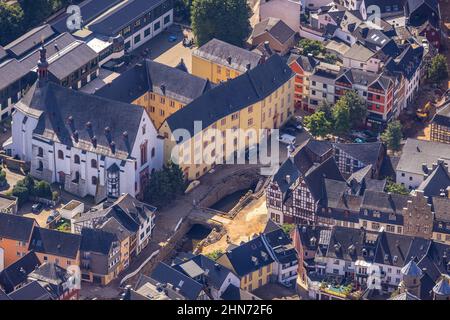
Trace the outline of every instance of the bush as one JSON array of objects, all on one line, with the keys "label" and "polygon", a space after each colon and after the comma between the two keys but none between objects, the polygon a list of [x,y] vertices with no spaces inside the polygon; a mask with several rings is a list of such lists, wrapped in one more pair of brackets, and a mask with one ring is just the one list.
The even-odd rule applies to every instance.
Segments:
[{"label": "bush", "polygon": [[57,201],[59,199],[59,195],[58,191],[53,191],[52,194],[52,201]]},{"label": "bush", "polygon": [[37,196],[38,197],[49,199],[52,199],[53,194],[52,193],[50,185],[48,182],[42,180],[36,183],[33,189],[33,195]]},{"label": "bush", "polygon": [[12,192],[12,195],[18,198],[18,205],[20,206],[26,203],[29,199],[30,193],[29,194],[29,189],[19,183],[15,185]]},{"label": "bush", "polygon": [[205,255],[207,257],[212,260],[216,261],[223,253],[221,250],[216,250],[212,252]]}]

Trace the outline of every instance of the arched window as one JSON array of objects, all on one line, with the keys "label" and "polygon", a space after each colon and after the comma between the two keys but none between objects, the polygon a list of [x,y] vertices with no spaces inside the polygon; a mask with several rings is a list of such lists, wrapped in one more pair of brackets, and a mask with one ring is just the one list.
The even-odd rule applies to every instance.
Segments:
[{"label": "arched window", "polygon": [[154,158],[155,156],[155,148],[153,147],[151,151],[151,157]]},{"label": "arched window", "polygon": [[94,159],[92,159],[91,162],[91,167],[93,168],[97,168],[97,161]]},{"label": "arched window", "polygon": [[40,159],[38,162],[38,165],[37,170],[39,171],[43,171],[43,163]]},{"label": "arched window", "polygon": [[58,159],[64,159],[64,154],[62,150],[58,150]]},{"label": "arched window", "polygon": [[79,155],[75,155],[74,158],[74,163],[76,164],[80,164],[80,159]]},{"label": "arched window", "polygon": [[91,180],[92,184],[93,185],[97,185],[98,179],[96,176],[92,176]]},{"label": "arched window", "polygon": [[79,182],[80,178],[80,174],[77,170],[75,173],[75,177],[74,182],[77,183]]},{"label": "arched window", "polygon": [[38,149],[38,155],[39,157],[43,157],[43,149],[44,148],[40,147]]}]

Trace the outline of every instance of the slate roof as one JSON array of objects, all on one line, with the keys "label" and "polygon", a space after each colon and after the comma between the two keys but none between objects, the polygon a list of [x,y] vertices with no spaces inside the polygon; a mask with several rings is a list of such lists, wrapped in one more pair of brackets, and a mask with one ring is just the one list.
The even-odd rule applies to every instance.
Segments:
[{"label": "slate roof", "polygon": [[[344,76],[351,84],[355,84],[370,87],[376,86],[378,90],[381,86],[381,89],[386,90],[393,84],[392,78],[383,74],[379,74],[368,72],[358,69],[351,68],[347,69],[348,68],[342,68],[337,79],[339,82]],[[376,142],[371,143],[377,143],[381,144],[382,143]]]},{"label": "slate roof", "polygon": [[232,284],[230,284],[227,288],[222,294],[221,296],[222,300],[228,300],[232,301],[243,300],[261,300],[249,292],[241,289],[237,287]]},{"label": "slate roof", "polygon": [[406,8],[405,13],[409,18],[408,23],[413,26],[419,26],[428,20],[434,27],[439,27],[439,4],[438,0],[406,0],[405,5]]},{"label": "slate roof", "polygon": [[443,189],[445,191],[450,185],[450,174],[448,168],[442,163],[438,163],[437,167],[433,170],[423,182],[419,185],[418,190],[423,191],[424,195],[428,197],[433,196],[439,196]]},{"label": "slate roof", "polygon": [[422,46],[416,46],[408,45],[399,56],[395,58],[389,60],[386,64],[386,69],[392,72],[399,72],[403,74],[410,81],[414,75],[416,71],[421,65],[423,56],[424,50]]},{"label": "slate roof", "polygon": [[334,143],[333,147],[341,150],[366,165],[371,165],[375,167],[377,166],[377,162],[380,155],[383,151],[383,144],[380,142],[371,142],[369,143]]},{"label": "slate roof", "polygon": [[326,255],[327,257],[341,259],[349,261],[363,260],[366,261],[373,261],[376,247],[377,233],[366,232],[365,230],[339,227],[333,227]]},{"label": "slate roof", "polygon": [[79,251],[81,242],[81,237],[80,235],[37,227],[35,227],[33,233],[30,243],[29,250],[33,250],[38,253],[55,255],[56,256],[63,257],[71,259],[75,259]]},{"label": "slate roof", "polygon": [[[397,224],[402,222],[402,212],[404,207],[405,209],[409,197],[405,195],[394,194],[387,193],[382,191],[378,191],[366,190],[363,196],[363,200],[361,204],[361,218],[372,220],[388,222],[391,221],[391,215],[394,214],[396,215],[393,223],[397,220]],[[373,217],[373,212],[376,211],[380,213],[380,218]],[[369,211],[367,215],[365,215],[365,210]]]},{"label": "slate roof", "polygon": [[450,100],[446,105],[438,109],[433,117],[432,122],[434,124],[443,126],[450,127]]},{"label": "slate roof", "polygon": [[188,261],[184,261],[172,267],[178,270],[193,278],[200,276],[203,276],[206,280],[207,284],[217,289],[220,289],[227,277],[232,271],[203,255],[197,255]]},{"label": "slate roof", "polygon": [[413,241],[413,237],[391,233],[385,232],[379,233],[377,246],[374,261],[376,263],[394,266],[397,267],[403,267],[407,261],[411,246]]},{"label": "slate roof", "polygon": [[418,174],[425,174],[429,172],[423,172],[422,164],[426,164],[428,168],[432,167],[432,164],[441,158],[448,164],[450,164],[450,145],[443,143],[408,138],[404,146],[403,147],[402,154],[398,163],[396,170]]},{"label": "slate roof", "polygon": [[417,265],[414,260],[410,260],[401,270],[402,275],[406,275],[414,277],[419,277],[422,275],[422,271]]},{"label": "slate roof", "polygon": [[352,59],[365,62],[375,55],[375,52],[371,50],[365,46],[357,42],[350,47],[350,49],[343,54],[343,57],[346,58]]},{"label": "slate roof", "polygon": [[449,223],[450,223],[450,198],[446,197],[433,197],[432,199],[433,211],[435,214],[435,219],[438,221],[443,221]]},{"label": "slate roof", "polygon": [[160,283],[165,284],[171,284],[175,289],[179,289],[179,293],[185,297],[190,300],[196,300],[202,291],[203,289],[203,285],[181,272],[171,267],[163,262],[160,262],[156,267],[152,273],[151,278]]},{"label": "slate roof", "polygon": [[135,287],[135,290],[130,290],[128,297],[126,293],[125,300],[184,300],[187,298],[177,292],[173,288],[169,288],[167,285],[158,283],[157,281],[141,273]]},{"label": "slate roof", "polygon": [[304,71],[309,72],[313,72],[314,68],[320,63],[316,58],[302,55],[298,55],[293,53],[289,56],[287,64],[290,65],[295,61],[301,66]]},{"label": "slate roof", "polygon": [[0,90],[4,89],[18,80],[23,78],[31,71],[25,67],[19,62],[15,59],[11,59],[0,63]]},{"label": "slate roof", "polygon": [[208,90],[213,86],[209,81],[192,75],[177,68],[173,68],[150,60],[145,60],[144,64],[138,64],[123,73],[111,82],[95,92],[95,95],[106,98],[126,103],[131,103],[138,98],[148,92],[154,92],[160,95],[168,97],[184,104],[188,104]]},{"label": "slate roof", "polygon": [[13,292],[8,295],[12,300],[52,300],[52,295],[37,281],[33,281]]},{"label": "slate roof", "polygon": [[83,228],[81,232],[81,241],[80,250],[83,251],[101,253],[99,254],[108,255],[115,242],[119,242],[118,241],[116,234],[97,229]]},{"label": "slate roof", "polygon": [[277,262],[284,264],[293,262],[297,261],[297,253],[293,245],[290,237],[282,229],[278,229],[273,231],[263,234],[264,239],[265,239],[268,246],[272,253],[272,255]]},{"label": "slate roof", "polygon": [[[82,14],[82,18],[85,25],[90,22],[97,17],[102,13],[105,12],[124,0],[86,0],[78,4],[80,8]],[[67,23],[68,14],[65,13],[57,19],[51,22],[51,27],[60,33],[68,32]]]},{"label": "slate roof", "polygon": [[[366,8],[370,6],[371,5],[375,5],[380,7],[381,14],[382,13],[387,13],[392,12],[403,11],[404,4],[405,0],[365,0],[365,2]],[[396,5],[398,10],[394,10],[394,5]]]},{"label": "slate roof", "polygon": [[148,13],[151,9],[166,1],[167,0],[129,0],[123,5],[107,13],[89,25],[89,30],[103,35],[112,36],[116,35],[125,27],[138,18],[138,17]]},{"label": "slate roof", "polygon": [[317,201],[321,200],[325,195],[325,180],[328,179],[340,181],[345,181],[341,174],[337,165],[334,158],[330,157],[322,163],[316,166],[311,168],[305,175],[304,180],[306,184],[314,199]]},{"label": "slate roof", "polygon": [[[39,79],[28,91],[24,97],[16,104],[16,108],[24,113],[40,118],[34,131],[35,135],[42,136],[50,140],[59,142],[70,147],[71,146],[116,158],[126,159],[130,156],[139,128],[139,124],[144,112],[143,108],[138,106],[114,101],[66,88],[51,82],[41,83]],[[92,137],[96,137],[97,147],[93,148]],[[78,134],[78,143],[73,136],[75,130]],[[112,152],[111,143],[115,143],[115,153]],[[123,132],[127,132],[126,140]]]},{"label": "slate roof", "polygon": [[[227,66],[238,71],[243,72],[247,72],[247,64],[250,64],[251,69],[257,66],[261,60],[261,56],[258,54],[222,41],[214,38],[207,43],[193,51],[192,55],[214,62],[221,65]],[[231,64],[226,60],[231,56]]]},{"label": "slate roof", "polygon": [[29,240],[36,220],[33,219],[12,214],[0,213],[0,238],[4,238],[9,239],[26,242]]},{"label": "slate roof", "polygon": [[443,276],[439,281],[433,288],[433,292],[437,295],[446,296],[450,296],[450,288],[449,277],[447,276]]},{"label": "slate roof", "polygon": [[358,195],[351,194],[350,186],[344,181],[338,181],[330,179],[324,179],[324,191],[323,200],[321,204],[325,207],[331,209],[335,209],[343,211],[347,211],[351,213],[359,213],[360,207],[362,201],[362,197]]},{"label": "slate roof", "polygon": [[297,33],[293,30],[285,23],[281,19],[269,17],[255,25],[251,36],[253,39],[262,35],[268,33],[282,44],[284,44]]},{"label": "slate roof", "polygon": [[203,128],[206,128],[220,119],[262,100],[271,94],[294,76],[292,71],[278,55],[273,55],[264,63],[259,65],[245,73],[218,86],[210,90],[167,118],[166,121],[172,132],[177,129],[183,128],[189,131],[192,137],[194,135],[194,121],[202,121]]},{"label": "slate roof", "polygon": [[52,262],[45,262],[40,266],[32,272],[30,273],[29,278],[35,280],[48,284],[51,288],[55,289],[68,281],[69,277],[67,270],[63,268]]},{"label": "slate roof", "polygon": [[55,35],[55,33],[50,26],[51,25],[46,24],[41,26],[34,28],[12,42],[6,45],[4,48],[9,54],[16,58],[20,57],[34,48],[38,47],[42,41],[45,41]]},{"label": "slate roof", "polygon": [[38,258],[35,253],[31,251],[12,264],[7,267],[2,271],[0,273],[0,287],[4,287],[3,288],[7,294],[13,291],[15,287],[23,283],[27,280],[28,275],[33,271],[41,264]]},{"label": "slate roof", "polygon": [[260,269],[265,266],[269,265],[274,261],[267,250],[265,244],[260,236],[242,244],[235,248],[223,254],[229,259],[229,260],[236,274],[240,277],[244,276],[250,273]]}]

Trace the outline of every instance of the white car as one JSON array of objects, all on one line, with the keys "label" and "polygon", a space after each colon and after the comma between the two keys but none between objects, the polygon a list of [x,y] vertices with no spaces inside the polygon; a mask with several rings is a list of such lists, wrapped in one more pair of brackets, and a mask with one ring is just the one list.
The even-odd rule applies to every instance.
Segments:
[{"label": "white car", "polygon": [[296,140],[297,139],[293,136],[288,134],[282,134],[282,135],[278,137],[278,139],[281,143],[288,144],[295,144]]}]

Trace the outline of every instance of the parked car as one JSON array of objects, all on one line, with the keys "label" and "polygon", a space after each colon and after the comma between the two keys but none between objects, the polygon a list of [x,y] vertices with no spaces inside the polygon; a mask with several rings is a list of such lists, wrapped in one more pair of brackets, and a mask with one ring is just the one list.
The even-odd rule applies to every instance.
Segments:
[{"label": "parked car", "polygon": [[357,143],[365,143],[366,141],[366,140],[361,138],[358,138],[354,139],[354,142]]},{"label": "parked car", "polygon": [[175,42],[177,40],[177,36],[175,35],[171,35],[168,37],[168,41],[171,42]]},{"label": "parked car", "polygon": [[278,137],[278,139],[281,143],[288,144],[295,144],[296,140],[295,136],[293,136],[289,134],[280,134],[282,135]]},{"label": "parked car", "polygon": [[48,217],[46,221],[47,224],[51,223],[54,219],[56,219],[59,214],[60,214],[57,210],[53,210]]},{"label": "parked car", "polygon": [[41,203],[36,203],[32,205],[32,211],[33,213],[37,213],[41,211],[43,208],[43,204]]}]

